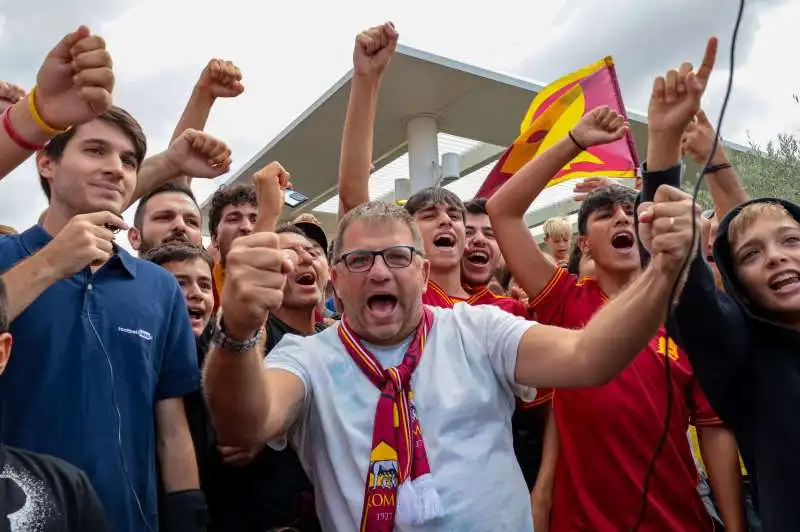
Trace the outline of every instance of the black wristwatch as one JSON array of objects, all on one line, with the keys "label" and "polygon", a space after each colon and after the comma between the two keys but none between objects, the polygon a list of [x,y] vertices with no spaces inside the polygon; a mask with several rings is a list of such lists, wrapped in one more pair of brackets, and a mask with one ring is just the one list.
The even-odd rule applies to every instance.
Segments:
[{"label": "black wristwatch", "polygon": [[220,310],[217,320],[217,326],[211,340],[212,345],[230,352],[237,353],[247,352],[255,347],[261,340],[263,328],[259,328],[248,338],[244,340],[237,340],[233,339],[226,334],[224,328],[223,314]]}]

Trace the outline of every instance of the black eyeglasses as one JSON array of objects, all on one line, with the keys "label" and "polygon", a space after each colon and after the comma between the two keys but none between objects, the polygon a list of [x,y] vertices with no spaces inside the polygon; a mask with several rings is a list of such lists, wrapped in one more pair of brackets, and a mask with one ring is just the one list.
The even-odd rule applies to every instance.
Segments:
[{"label": "black eyeglasses", "polygon": [[423,254],[413,246],[398,245],[376,251],[368,250],[356,250],[343,254],[336,262],[342,262],[351,273],[363,273],[369,271],[373,267],[376,257],[381,256],[387,267],[396,269],[408,267],[411,263],[415,254],[423,258]]}]

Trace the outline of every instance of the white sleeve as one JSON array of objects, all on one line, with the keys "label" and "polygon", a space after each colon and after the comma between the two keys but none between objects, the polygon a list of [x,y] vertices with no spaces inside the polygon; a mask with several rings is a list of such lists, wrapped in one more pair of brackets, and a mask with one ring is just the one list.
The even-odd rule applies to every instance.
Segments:
[{"label": "white sleeve", "polygon": [[[310,359],[303,337],[286,334],[279,342],[267,355],[264,360],[264,367],[268,370],[277,369],[286,371],[291,373],[302,381],[304,389],[304,404],[296,425],[289,432],[293,432],[298,429],[298,425],[303,423],[310,406],[311,396],[311,380],[303,361]],[[286,447],[288,433],[267,442],[269,446],[277,450],[282,450]]]},{"label": "white sleeve", "polygon": [[536,394],[536,389],[516,384],[515,372],[518,350],[523,334],[537,323],[509,313],[497,307],[489,305],[472,306],[465,304],[459,304],[454,307],[457,322],[462,331],[467,331],[481,343],[483,352],[487,353],[489,361],[496,376],[505,387],[511,390],[513,394],[526,402],[534,401]]}]

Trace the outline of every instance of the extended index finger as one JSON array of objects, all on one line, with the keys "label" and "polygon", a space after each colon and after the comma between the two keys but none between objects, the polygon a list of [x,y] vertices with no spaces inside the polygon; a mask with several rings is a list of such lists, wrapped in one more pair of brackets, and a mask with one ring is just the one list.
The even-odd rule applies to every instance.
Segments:
[{"label": "extended index finger", "polygon": [[697,72],[696,76],[705,82],[709,79],[714,67],[716,60],[718,45],[718,39],[715,37],[711,37],[708,41],[704,56],[701,64]]}]

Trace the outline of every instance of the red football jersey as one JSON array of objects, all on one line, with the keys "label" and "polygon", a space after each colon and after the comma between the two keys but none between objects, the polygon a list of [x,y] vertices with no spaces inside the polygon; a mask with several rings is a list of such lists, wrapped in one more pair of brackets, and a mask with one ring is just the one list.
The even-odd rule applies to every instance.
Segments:
[{"label": "red football jersey", "polygon": [[[666,405],[665,356],[669,356],[671,367],[672,405],[667,442],[659,454],[649,486],[647,512],[640,531],[712,531],[713,524],[697,492],[698,475],[686,435],[689,424],[721,424],[700,390],[686,355],[666,334],[663,326],[649,344],[618,377],[604,386],[575,389],[558,389],[553,398],[553,410],[560,441],[551,518],[551,531],[590,530],[604,532],[630,529],[637,518],[645,473],[662,433]],[[580,279],[559,268],[543,291],[530,302],[540,322],[575,329],[582,328],[608,299],[594,280],[589,278]],[[610,335],[625,332],[609,331]]]},{"label": "red football jersey", "polygon": [[[464,299],[450,296],[438,285],[434,282],[429,280],[427,288],[423,296],[423,303],[427,305],[446,308],[452,308],[456,303],[463,302],[472,305],[494,305],[510,313],[527,319],[531,319],[528,309],[518,300],[509,297],[497,296],[485,286],[473,287],[464,285],[465,290],[471,294],[470,298]],[[519,408],[525,409],[548,403],[552,400],[553,390],[548,388],[539,388],[535,400],[528,404],[517,398],[517,404]]]}]

